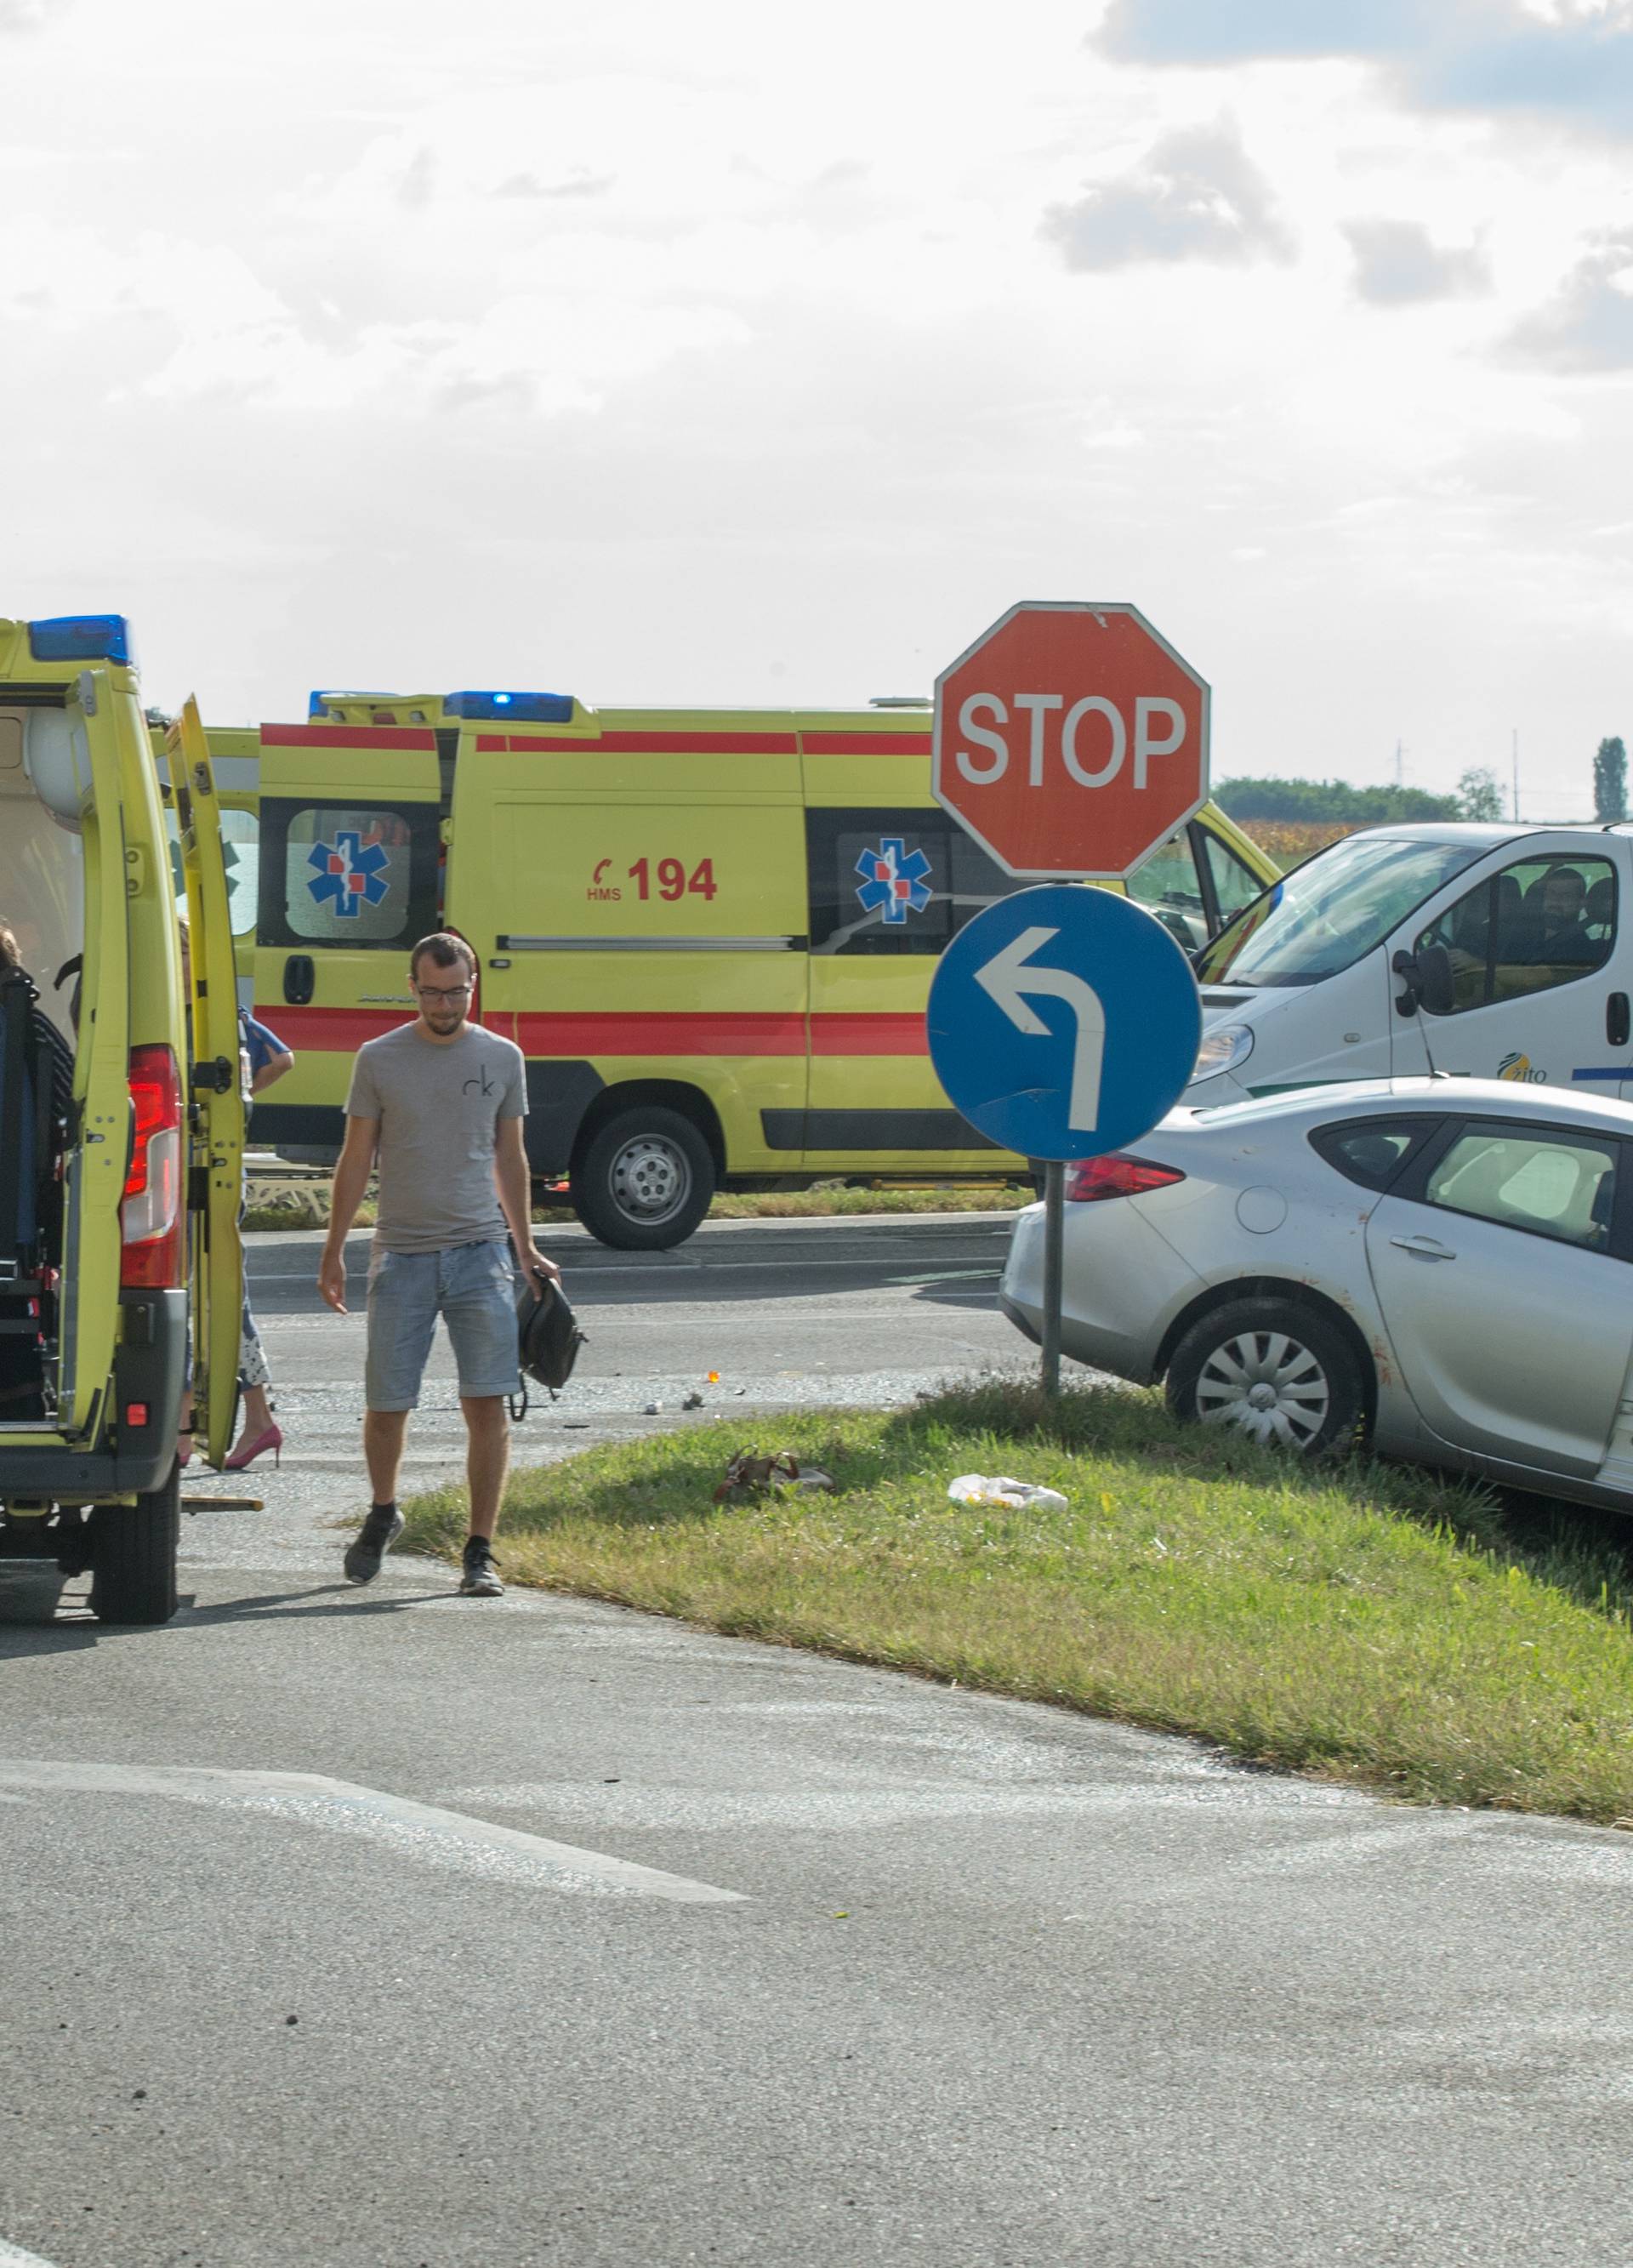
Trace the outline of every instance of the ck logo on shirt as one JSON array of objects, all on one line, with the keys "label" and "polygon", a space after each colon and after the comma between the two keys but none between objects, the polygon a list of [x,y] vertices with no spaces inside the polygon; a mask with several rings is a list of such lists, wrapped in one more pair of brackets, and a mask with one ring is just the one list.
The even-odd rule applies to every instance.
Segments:
[{"label": "ck logo on shirt", "polygon": [[467,1079],[463,1084],[463,1093],[479,1092],[483,1096],[490,1095],[496,1090],[489,1079],[485,1066],[478,1077]]}]

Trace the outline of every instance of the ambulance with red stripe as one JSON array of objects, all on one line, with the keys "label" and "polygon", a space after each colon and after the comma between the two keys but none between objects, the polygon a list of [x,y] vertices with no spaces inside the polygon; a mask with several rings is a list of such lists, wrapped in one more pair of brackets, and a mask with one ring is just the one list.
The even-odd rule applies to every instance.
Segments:
[{"label": "ambulance with red stripe", "polygon": [[[1026,1163],[987,1145],[947,1103],[927,1059],[923,1018],[929,978],[947,939],[984,906],[1018,887],[931,800],[928,703],[885,702],[851,711],[599,711],[566,695],[491,691],[430,696],[319,693],[305,722],[211,736],[224,802],[239,804],[230,876],[254,1009],[296,1051],[296,1068],[254,1114],[254,1139],[291,1157],[330,1158],[338,1147],[350,1060],[357,1046],[412,1014],[406,954],[417,937],[445,925],[466,937],[479,960],[478,1019],[519,1043],[528,1063],[528,1154],[540,1178],[567,1177],[578,1217],[605,1242],[633,1249],[670,1247],[691,1233],[717,1189],[798,1186],[823,1178],[1019,1176]],[[1127,886],[1190,946],[1201,946],[1276,873],[1253,843],[1209,806]]]}]

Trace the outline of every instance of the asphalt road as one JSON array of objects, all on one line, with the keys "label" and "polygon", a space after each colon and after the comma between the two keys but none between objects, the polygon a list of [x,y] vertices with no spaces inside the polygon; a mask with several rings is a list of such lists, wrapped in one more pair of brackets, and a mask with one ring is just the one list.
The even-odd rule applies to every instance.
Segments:
[{"label": "asphalt road", "polygon": [[[257,1251],[257,1293],[293,1448],[259,1514],[202,1512],[188,1531],[188,1606],[163,1632],[108,1631],[10,1577],[0,1645],[0,2268],[306,2268],[937,2263],[953,2268],[1283,2268],[1331,2263],[1619,2264],[1628,2259],[1624,2130],[1633,2085],[1633,1995],[1621,1938],[1633,1899],[1633,1842],[1615,1834],[1464,1812],[1416,1812],[1223,1764],[1190,1745],[538,1594],[461,1602],[442,1568],[396,1559],[369,1592],[336,1582],[334,1521],[355,1495],[356,1327],[312,1313],[309,1249]],[[991,1226],[711,1231],[686,1254],[633,1264],[563,1240],[593,1338],[584,1385],[527,1439],[541,1455],[636,1427],[710,1367],[747,1422],[795,1403],[901,1393],[959,1367],[1028,1358],[990,1311]],[[427,1412],[421,1454],[446,1462],[452,1408]]]}]

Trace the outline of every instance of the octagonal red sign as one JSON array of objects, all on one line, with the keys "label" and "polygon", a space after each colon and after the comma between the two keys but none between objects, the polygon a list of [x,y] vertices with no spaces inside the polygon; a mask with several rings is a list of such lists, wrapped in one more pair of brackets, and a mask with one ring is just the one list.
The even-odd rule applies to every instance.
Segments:
[{"label": "octagonal red sign", "polygon": [[1013,876],[1036,879],[1116,879],[1127,876],[1206,800],[1209,777],[1210,687],[1131,605],[1035,601],[1015,605],[938,677],[936,686],[932,778],[935,799]]}]

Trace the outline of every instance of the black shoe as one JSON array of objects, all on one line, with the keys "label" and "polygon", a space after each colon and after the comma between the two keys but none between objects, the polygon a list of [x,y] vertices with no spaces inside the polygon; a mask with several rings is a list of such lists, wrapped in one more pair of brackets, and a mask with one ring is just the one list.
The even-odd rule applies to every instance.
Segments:
[{"label": "black shoe", "polygon": [[489,1540],[472,1536],[464,1548],[462,1579],[458,1589],[462,1595],[497,1597],[504,1594],[504,1587],[497,1570]]},{"label": "black shoe", "polygon": [[401,1513],[394,1506],[371,1508],[360,1532],[344,1555],[343,1568],[349,1581],[361,1585],[372,1580],[379,1573],[385,1554],[406,1525]]}]

